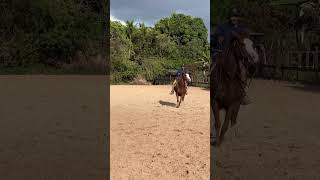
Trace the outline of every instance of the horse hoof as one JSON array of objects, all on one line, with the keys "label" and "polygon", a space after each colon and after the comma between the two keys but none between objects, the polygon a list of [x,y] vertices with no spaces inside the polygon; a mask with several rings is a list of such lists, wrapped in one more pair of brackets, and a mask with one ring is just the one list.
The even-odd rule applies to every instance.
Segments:
[{"label": "horse hoof", "polygon": [[220,146],[220,142],[219,144],[216,140],[214,141],[210,141],[210,144],[215,147],[219,147]]},{"label": "horse hoof", "polygon": [[217,140],[217,139],[212,136],[210,136],[210,143],[212,146],[216,146],[216,147],[220,145],[221,143],[222,142]]},{"label": "horse hoof", "polygon": [[211,132],[210,134],[210,139],[213,139],[214,137],[214,136]]},{"label": "horse hoof", "polygon": [[234,133],[235,137],[238,137],[239,139],[240,135],[240,131],[237,129],[235,129]]}]

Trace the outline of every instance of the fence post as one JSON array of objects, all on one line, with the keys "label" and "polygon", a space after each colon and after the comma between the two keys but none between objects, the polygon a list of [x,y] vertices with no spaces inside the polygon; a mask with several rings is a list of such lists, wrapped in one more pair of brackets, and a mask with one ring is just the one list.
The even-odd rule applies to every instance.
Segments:
[{"label": "fence post", "polygon": [[320,55],[318,47],[315,48],[314,57],[314,64],[316,76],[317,80],[316,78],[317,82],[319,79],[319,72],[320,68],[319,63],[319,57]]},{"label": "fence post", "polygon": [[310,56],[310,51],[307,51],[306,54],[306,66],[308,69],[310,65],[309,61],[309,56],[310,58],[309,54]]},{"label": "fence post", "polygon": [[297,70],[297,81],[299,81],[299,72],[302,66],[302,55],[303,53],[301,51],[297,54],[299,54],[298,57],[298,62],[297,67],[298,65]]},{"label": "fence post", "polygon": [[285,66],[289,66],[290,62],[290,51],[291,50],[287,51],[286,55],[286,59],[284,64]]},{"label": "fence post", "polygon": [[320,53],[319,55],[319,50],[317,46],[314,53],[314,64],[317,70],[318,72],[319,70],[319,57]]}]

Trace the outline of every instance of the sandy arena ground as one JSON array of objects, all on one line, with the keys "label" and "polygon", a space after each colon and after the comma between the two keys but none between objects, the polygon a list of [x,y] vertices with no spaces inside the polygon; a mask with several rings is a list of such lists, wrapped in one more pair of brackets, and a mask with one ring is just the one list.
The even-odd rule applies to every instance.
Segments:
[{"label": "sandy arena ground", "polygon": [[[111,86],[111,177],[116,180],[121,179],[209,179],[209,145],[208,114],[209,92],[200,88],[191,88],[185,102],[179,110],[174,107],[175,97],[168,95],[169,86]],[[241,108],[237,125],[227,132],[224,144],[219,148],[213,148],[213,177],[218,180],[298,180],[320,180],[320,135],[319,131],[320,123],[320,88],[311,86],[263,80],[253,80],[250,90],[250,95],[253,100],[253,104]]]},{"label": "sandy arena ground", "polygon": [[320,180],[320,130],[320,87],[296,85],[280,82],[261,80],[257,80],[252,83],[250,91],[253,100],[253,104],[241,108],[239,116],[238,123],[235,128],[227,132],[225,142],[220,148],[214,149],[215,159],[214,166],[216,179],[221,180]]},{"label": "sandy arena ground", "polygon": [[[0,118],[1,122],[0,151],[0,180],[79,180],[104,179],[106,172],[106,161],[105,130],[108,108],[106,77],[101,76],[0,76]],[[175,96],[168,94],[171,86],[111,86],[111,180],[150,180],[159,179],[164,180],[187,179],[200,180],[209,178],[209,91],[198,88],[191,87],[184,103],[180,109],[175,108]],[[257,80],[252,83],[250,94],[254,103],[241,109],[237,126],[227,132],[225,141],[220,148],[213,149],[215,154],[213,166],[218,180],[288,180],[320,180],[320,113],[319,109],[320,99],[320,87],[294,85],[282,82]]]},{"label": "sandy arena ground", "polygon": [[180,108],[175,107],[176,100],[175,95],[169,95],[171,88],[170,86],[126,86],[111,86],[111,154],[111,180],[118,180],[186,180],[190,179],[195,180],[209,179],[210,148],[209,139],[209,123],[210,119],[209,96],[209,91],[200,88],[190,87],[189,92]]},{"label": "sandy arena ground", "polygon": [[107,89],[105,76],[40,76],[0,76],[0,118],[1,124],[0,129],[0,180],[90,180],[105,179],[106,173],[106,153],[104,132],[106,128],[107,110]]}]

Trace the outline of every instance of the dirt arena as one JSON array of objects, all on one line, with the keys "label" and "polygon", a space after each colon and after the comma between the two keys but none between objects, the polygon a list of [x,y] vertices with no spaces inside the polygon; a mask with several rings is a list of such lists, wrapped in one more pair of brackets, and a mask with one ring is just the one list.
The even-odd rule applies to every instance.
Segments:
[{"label": "dirt arena", "polygon": [[[209,179],[209,143],[208,114],[209,92],[200,88],[190,88],[190,93],[179,110],[175,108],[175,97],[169,95],[170,86],[111,86],[111,177],[116,180],[121,179]],[[213,148],[213,177],[218,180],[281,180],[320,179],[320,144],[319,140],[320,114],[319,108],[320,100],[320,87],[264,80],[254,80],[249,91],[254,103],[240,109],[238,124],[227,132],[224,144],[218,148]]]},{"label": "dirt arena", "polygon": [[242,180],[320,180],[320,133],[319,129],[320,125],[320,113],[319,109],[320,101],[320,87],[289,84],[290,83],[261,80],[257,80],[252,83],[250,90],[251,96],[253,100],[253,104],[241,108],[239,116],[238,123],[234,129],[229,129],[226,135],[224,144],[220,148],[212,150],[215,155],[213,168],[215,169],[214,177],[219,180],[231,180],[235,179]]},{"label": "dirt arena", "polygon": [[0,131],[0,180],[86,180],[105,179],[106,175],[106,163],[107,151],[105,147],[106,142],[105,131],[106,133],[107,105],[107,95],[106,76],[48,76],[44,75],[24,76],[0,76],[0,118],[1,122]]},{"label": "dirt arena", "polygon": [[209,94],[209,90],[193,87],[189,87],[189,92],[180,108],[175,107],[176,100],[175,95],[169,95],[171,88],[170,86],[126,86],[111,86],[111,154],[111,179],[116,180],[171,180],[180,179],[186,180],[190,179],[195,180],[209,179],[210,150],[209,137],[209,123],[210,119]]},{"label": "dirt arena", "polygon": [[[1,121],[0,152],[0,179],[11,180],[25,179],[66,180],[74,180],[103,179],[106,174],[106,159],[108,152],[105,145],[106,119],[108,112],[108,91],[106,77],[102,76],[0,76],[0,117]],[[169,95],[170,86],[111,86],[111,180],[158,180],[190,179],[194,180],[209,179],[210,154],[209,137],[209,91],[190,86],[189,93],[180,109],[175,108],[175,95]],[[254,80],[250,89],[250,94],[253,100],[252,104],[240,110],[238,124],[227,132],[224,144],[219,148],[215,148],[213,168],[217,180],[292,180],[318,180],[320,172],[320,113],[319,109],[320,99],[320,87],[261,80]]]}]

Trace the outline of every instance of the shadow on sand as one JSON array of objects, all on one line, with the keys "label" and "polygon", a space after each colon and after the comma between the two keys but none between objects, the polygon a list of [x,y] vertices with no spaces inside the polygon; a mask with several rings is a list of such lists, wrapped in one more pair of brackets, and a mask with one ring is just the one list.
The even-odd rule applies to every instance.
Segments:
[{"label": "shadow on sand", "polygon": [[210,87],[202,87],[201,90],[203,90],[210,91]]},{"label": "shadow on sand", "polygon": [[168,102],[160,100],[159,103],[162,105],[172,107],[176,107],[176,104],[171,102]]},{"label": "shadow on sand", "polygon": [[291,85],[287,86],[295,90],[300,91],[304,91],[314,93],[320,93],[320,86],[318,85],[310,84],[304,83],[306,84],[296,85]]}]

